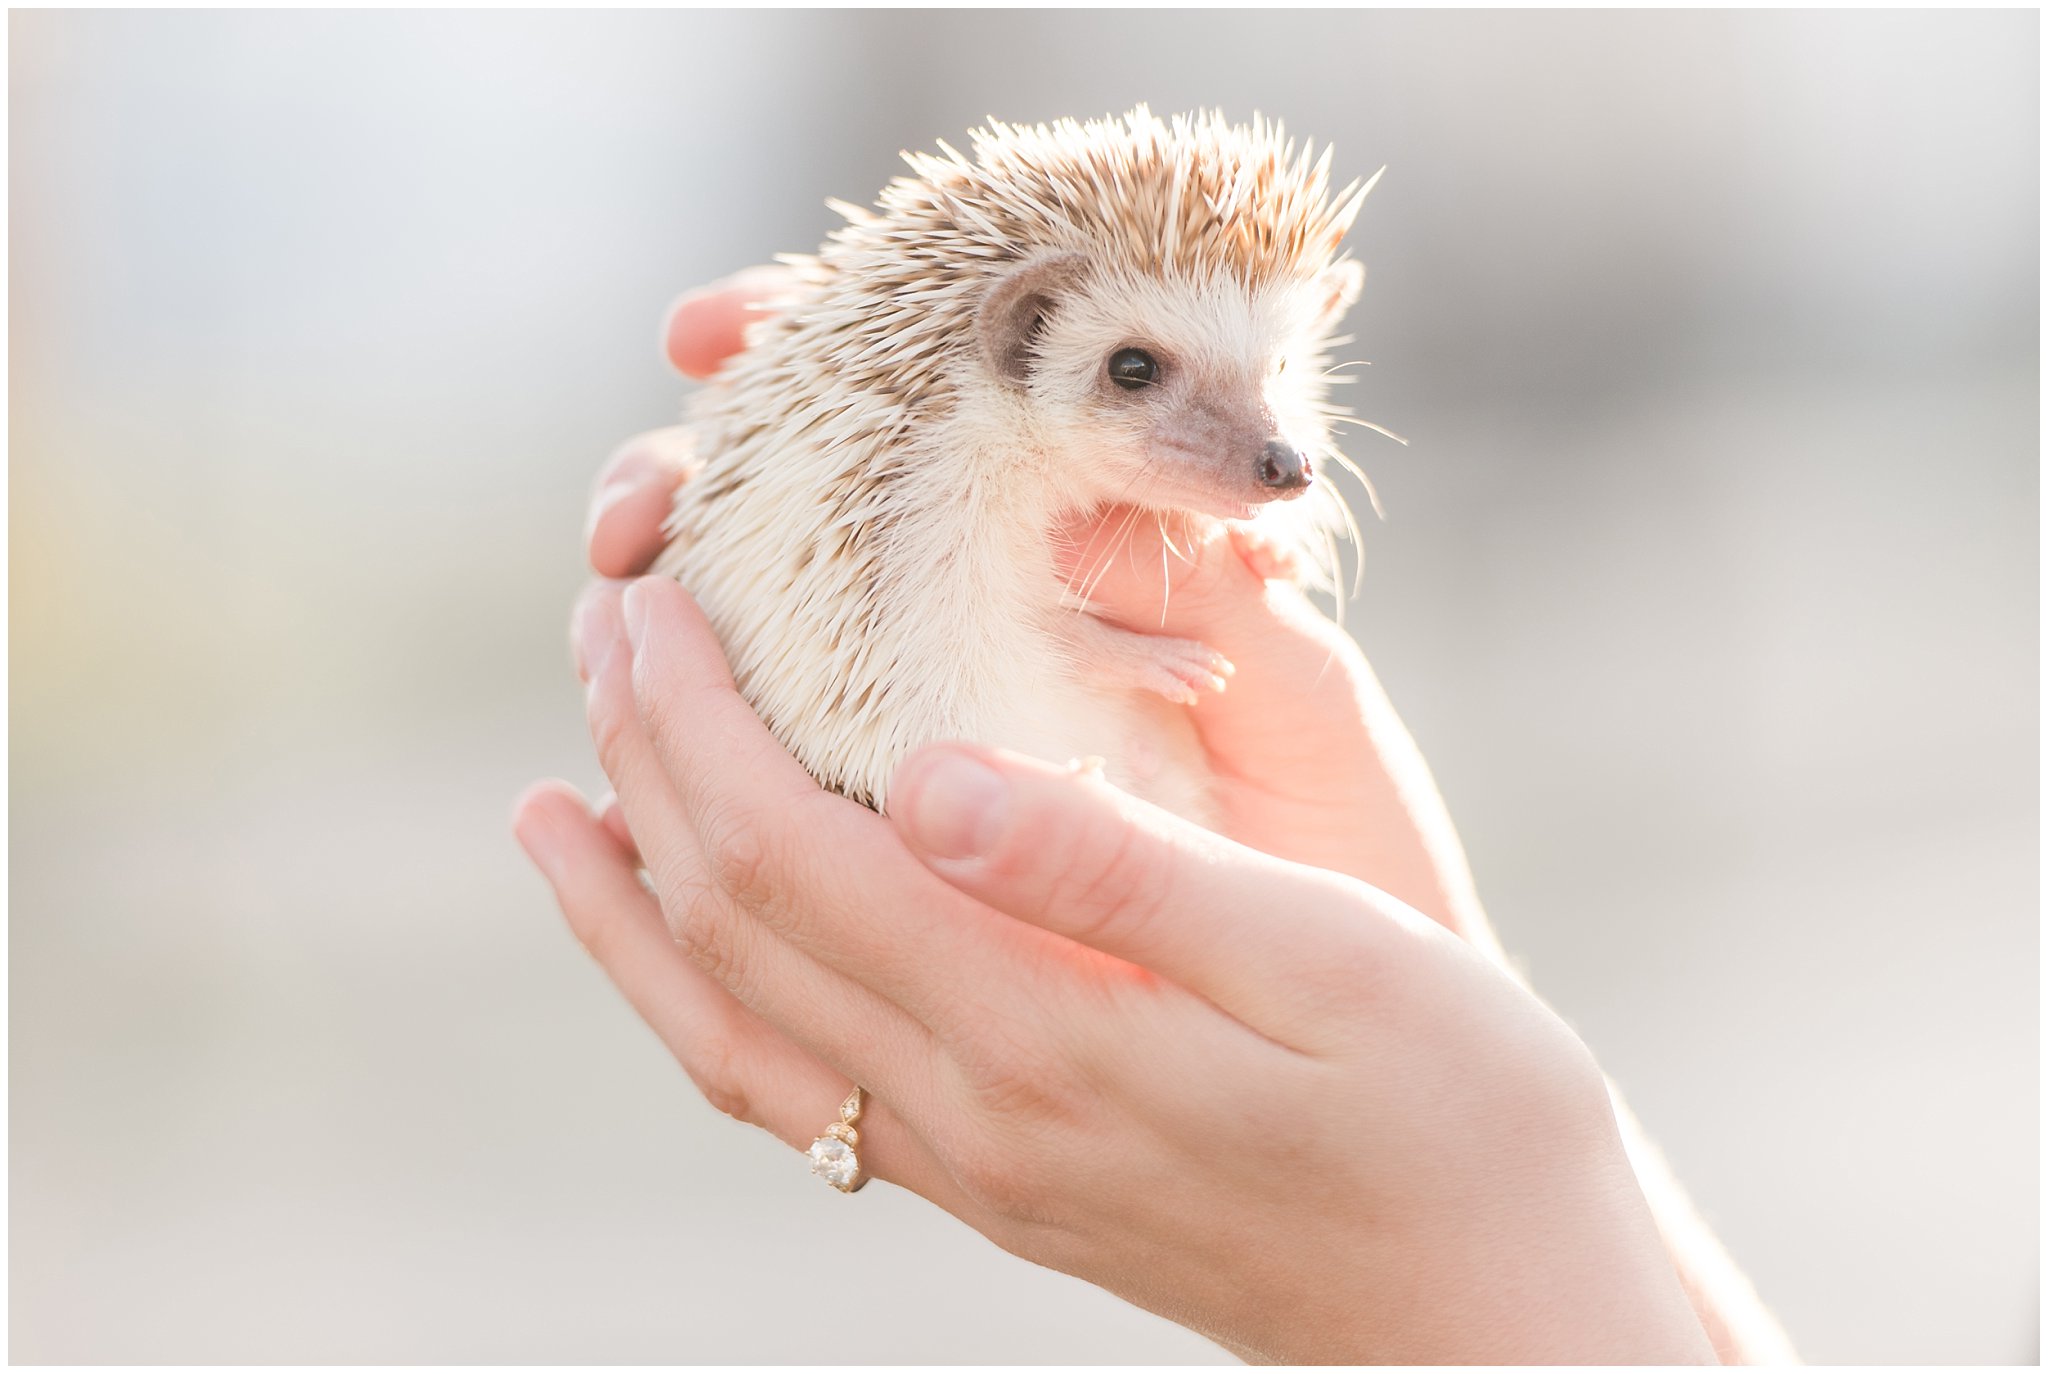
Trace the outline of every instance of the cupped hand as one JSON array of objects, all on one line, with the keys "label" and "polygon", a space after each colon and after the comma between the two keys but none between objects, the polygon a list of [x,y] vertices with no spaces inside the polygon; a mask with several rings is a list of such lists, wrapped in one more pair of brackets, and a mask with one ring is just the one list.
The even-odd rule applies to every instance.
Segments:
[{"label": "cupped hand", "polygon": [[672,580],[599,583],[578,608],[577,638],[593,733],[653,890],[640,886],[629,847],[559,784],[528,794],[517,829],[585,942],[718,1105],[805,1147],[854,1081],[871,1090],[859,1148],[868,1171],[921,1193],[1015,1253],[1088,1279],[1255,1358],[1306,1361],[1691,1361],[1713,1354],[1661,1248],[1621,1146],[1600,1076],[1581,1043],[1533,997],[1466,943],[1358,880],[1257,852],[1144,805],[1089,774],[969,746],[935,746],[905,762],[886,819],[817,788],[745,706],[702,614]]},{"label": "cupped hand", "polygon": [[[1160,523],[1111,509],[1053,542],[1063,571],[1084,573],[1098,613],[1130,629],[1198,640],[1222,652],[1238,669],[1224,691],[1205,696],[1191,711],[1215,779],[1222,833],[1264,853],[1361,878],[1456,931],[1496,958],[1499,950],[1475,894],[1464,855],[1427,767],[1356,643],[1318,611],[1258,537],[1256,526],[1184,521],[1169,534]],[[644,433],[621,448],[600,475],[588,527],[589,560],[602,577],[628,577],[644,571],[662,547],[661,522],[690,466],[689,433],[678,427]],[[707,378],[741,345],[744,327],[785,279],[779,269],[759,268],[683,297],[672,307],[664,332],[669,360],[687,376]]]}]

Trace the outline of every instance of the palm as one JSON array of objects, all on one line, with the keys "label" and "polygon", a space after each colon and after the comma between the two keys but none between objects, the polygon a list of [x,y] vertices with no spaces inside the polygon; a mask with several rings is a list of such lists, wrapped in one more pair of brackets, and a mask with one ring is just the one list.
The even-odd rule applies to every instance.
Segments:
[{"label": "palm", "polygon": [[[1189,709],[1217,783],[1221,831],[1236,841],[1284,859],[1345,873],[1382,889],[1461,933],[1476,937],[1483,927],[1459,847],[1425,766],[1356,644],[1289,583],[1262,580],[1239,555],[1232,539],[1220,528],[1177,539],[1169,550],[1163,537],[1141,524],[1129,552],[1106,562],[1090,596],[1107,614],[1135,628],[1199,639],[1231,658],[1238,669],[1226,688]],[[1113,511],[1098,528],[1117,528]]]}]

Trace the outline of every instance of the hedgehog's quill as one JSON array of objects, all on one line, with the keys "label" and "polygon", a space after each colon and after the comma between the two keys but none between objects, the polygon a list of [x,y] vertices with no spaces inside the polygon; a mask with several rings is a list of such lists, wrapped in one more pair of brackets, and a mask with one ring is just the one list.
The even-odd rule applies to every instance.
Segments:
[{"label": "hedgehog's quill", "polygon": [[1181,706],[1222,685],[1229,665],[1202,644],[1133,632],[1092,615],[1085,591],[1055,571],[1053,531],[1072,516],[1109,504],[1272,526],[1316,561],[1340,507],[1314,479],[1317,463],[1334,458],[1323,352],[1363,273],[1337,251],[1370,183],[1331,194],[1327,166],[1262,119],[1237,127],[1212,114],[1161,122],[1142,108],[1121,120],[976,130],[972,154],[906,155],[913,173],[890,184],[873,212],[840,206],[848,221],[814,257],[792,258],[792,285],[690,412],[700,470],[679,491],[659,569],[684,581],[721,637],[742,692],[792,753],[825,785],[880,809],[892,769],[913,748],[942,739],[976,740],[1057,761],[1096,754],[1116,784],[1196,819],[1206,819],[1206,772]]}]

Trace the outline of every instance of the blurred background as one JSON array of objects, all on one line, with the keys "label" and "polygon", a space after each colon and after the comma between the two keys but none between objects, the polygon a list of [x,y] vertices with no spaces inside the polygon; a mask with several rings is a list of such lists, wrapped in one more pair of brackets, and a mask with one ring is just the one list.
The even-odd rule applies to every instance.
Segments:
[{"label": "blurred background", "polygon": [[[514,793],[546,773],[597,786],[565,643],[588,482],[618,441],[675,417],[683,392],[655,344],[663,305],[680,289],[823,236],[828,194],[866,203],[913,148],[979,122],[1216,105],[1335,142],[1345,177],[1389,166],[1352,239],[1371,270],[1350,355],[1374,362],[1344,399],[1414,442],[1352,441],[1388,509],[1366,532],[1366,592],[1349,617],[1434,765],[1507,945],[1603,1060],[1805,1354],[1816,1361],[2030,1362],[2038,1358],[2038,18],[2035,13],[21,13],[11,14],[11,1318],[15,1361],[1222,1361],[1221,1351],[1077,1282],[1018,1262],[905,1193],[832,1197],[775,1141],[715,1116],[572,943],[506,830]],[[829,1253],[851,1258],[830,1285],[795,1282]]]}]

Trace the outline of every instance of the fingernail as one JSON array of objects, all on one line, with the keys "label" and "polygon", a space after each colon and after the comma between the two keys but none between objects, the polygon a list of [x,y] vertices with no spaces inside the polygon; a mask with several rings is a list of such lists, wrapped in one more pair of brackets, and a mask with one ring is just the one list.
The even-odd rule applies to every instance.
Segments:
[{"label": "fingernail", "polygon": [[636,451],[621,459],[617,465],[602,476],[592,502],[587,522],[586,536],[615,507],[655,483],[659,477],[659,460],[651,453]]},{"label": "fingernail", "polygon": [[1002,835],[1010,814],[1010,790],[1002,774],[963,753],[943,752],[928,761],[909,798],[906,826],[914,843],[937,858],[973,858],[990,852]]},{"label": "fingernail", "polygon": [[624,592],[621,606],[627,640],[636,655],[640,652],[645,634],[647,609],[641,582],[637,581],[628,585]]},{"label": "fingernail", "polygon": [[557,879],[561,855],[559,839],[552,821],[543,807],[528,804],[515,817],[513,828],[515,837],[529,858],[552,884]]},{"label": "fingernail", "polygon": [[672,323],[676,315],[702,301],[710,300],[736,293],[757,297],[770,295],[786,286],[790,278],[789,269],[764,265],[755,265],[686,291],[674,298],[664,319]]},{"label": "fingernail", "polygon": [[653,441],[650,435],[642,435],[627,445],[599,476],[598,491],[600,496],[618,489],[638,487],[655,475],[660,465],[660,457],[652,448]]},{"label": "fingernail", "polygon": [[745,291],[751,293],[764,293],[786,286],[791,276],[788,268],[768,264],[755,264],[743,268],[717,281],[708,289],[719,292],[732,291]]}]

